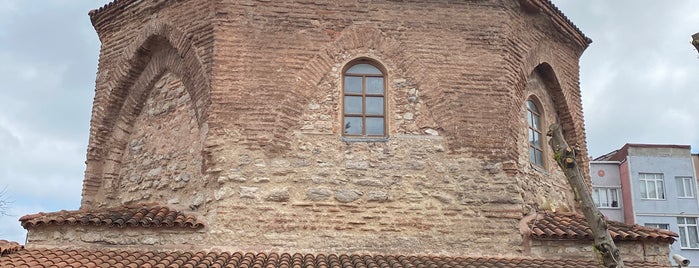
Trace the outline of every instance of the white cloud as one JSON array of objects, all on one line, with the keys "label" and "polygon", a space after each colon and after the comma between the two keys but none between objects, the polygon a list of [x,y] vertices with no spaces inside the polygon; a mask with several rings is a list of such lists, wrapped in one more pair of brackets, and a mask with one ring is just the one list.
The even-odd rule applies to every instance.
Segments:
[{"label": "white cloud", "polygon": [[616,149],[626,143],[663,143],[692,145],[694,152],[699,151],[698,119],[695,107],[699,107],[699,92],[694,85],[699,85],[699,63],[696,50],[689,44],[691,34],[699,31],[699,2],[689,0],[668,2],[627,0],[621,1],[592,0],[588,1],[568,1],[554,0],[554,2],[593,42],[581,57],[581,85],[589,151],[594,157]]},{"label": "white cloud", "polygon": [[5,18],[10,17],[14,13],[16,13],[19,9],[18,0],[6,0],[2,2],[2,5],[0,5],[0,18],[5,17]]},{"label": "white cloud", "polygon": [[93,94],[99,42],[86,14],[91,8],[100,7],[99,3],[89,3],[82,1],[48,2],[38,5],[32,1],[15,1],[11,11],[4,1],[0,11],[0,89],[0,187],[7,186],[7,190],[14,200],[9,216],[0,217],[0,238],[24,242],[24,231],[16,220],[22,215],[46,211],[56,211],[62,209],[75,209],[79,206],[85,159],[91,103]]},{"label": "white cloud", "polygon": [[[0,238],[23,241],[23,232],[16,219],[23,214],[76,208],[79,202],[84,165],[88,130],[99,43],[87,15],[88,11],[105,5],[108,0],[96,2],[76,1],[52,1],[37,6],[35,1],[5,0],[0,7],[0,65],[0,186],[7,184],[16,198],[13,210],[16,217],[0,217]],[[699,122],[696,111],[699,104],[699,61],[696,50],[689,44],[691,34],[699,31],[699,1],[600,0],[572,1],[553,0],[555,4],[586,34],[594,41],[583,55],[581,61],[581,84],[589,150],[592,155],[597,156],[613,150],[628,142],[691,144],[695,152],[699,150]]]},{"label": "white cloud", "polygon": [[16,122],[10,121],[0,114],[0,138],[3,150],[0,150],[0,187],[8,186],[8,192],[19,197],[41,199],[36,201],[49,203],[66,201],[77,203],[80,196],[80,189],[84,167],[85,145],[79,141],[65,140],[43,133],[32,130]]}]

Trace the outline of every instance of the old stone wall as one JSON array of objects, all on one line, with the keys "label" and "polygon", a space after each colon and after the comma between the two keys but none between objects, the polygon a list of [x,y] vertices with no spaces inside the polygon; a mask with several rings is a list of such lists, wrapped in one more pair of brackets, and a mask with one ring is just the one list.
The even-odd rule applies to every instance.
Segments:
[{"label": "old stone wall", "polygon": [[[524,104],[528,94],[536,93],[544,103],[547,121],[561,120],[572,140],[584,144],[577,78],[577,60],[582,47],[576,47],[556,30],[558,22],[539,18],[550,14],[524,15],[517,1],[309,1],[203,1],[213,6],[196,6],[200,1],[121,1],[92,18],[103,42],[86,175],[83,206],[92,206],[145,201],[176,204],[198,210],[209,227],[207,245],[233,249],[395,253],[484,254],[507,255],[522,253],[522,239],[517,226],[522,216],[538,209],[574,210],[564,179],[549,156],[545,170],[531,168],[526,153],[527,140]],[[359,58],[368,59],[385,69],[387,137],[379,141],[348,141],[341,138],[342,71],[349,62]]]},{"label": "old stone wall", "polygon": [[517,144],[519,145],[518,162],[521,167],[520,171],[524,176],[518,176],[518,183],[523,191],[525,200],[533,201],[538,205],[538,209],[563,211],[574,210],[574,203],[572,189],[559,166],[554,159],[553,153],[550,148],[546,134],[549,124],[560,123],[558,113],[550,93],[555,90],[544,82],[542,76],[538,71],[534,71],[527,80],[525,99],[533,98],[541,113],[540,124],[543,136],[542,146],[544,159],[542,167],[529,164],[529,142],[526,112],[526,105],[520,108],[519,123],[525,126],[520,131]]},{"label": "old stone wall", "polygon": [[171,229],[159,228],[120,228],[99,226],[63,225],[57,225],[55,226],[44,226],[28,231],[27,238],[27,247],[32,248],[102,248],[106,247],[121,248],[125,248],[171,250],[182,250],[201,249],[206,240],[206,235],[205,230],[195,230],[175,228]]},{"label": "old stone wall", "polygon": [[196,206],[202,202],[202,195],[197,193],[205,182],[202,174],[201,139],[196,117],[193,110],[190,98],[180,78],[170,73],[165,73],[153,86],[139,115],[133,124],[133,131],[127,139],[128,143],[122,154],[121,165],[116,185],[105,185],[113,190],[113,196],[118,196],[118,202],[126,204],[137,202],[144,202],[155,201],[164,204],[179,204],[182,199],[186,200],[188,205]]},{"label": "old stone wall", "polygon": [[220,189],[215,192],[214,206],[209,212],[213,244],[221,245],[234,238],[238,246],[253,249],[275,248],[287,250],[350,252],[363,251],[391,253],[425,253],[458,254],[465,252],[493,253],[506,254],[521,245],[521,238],[517,230],[518,219],[522,214],[523,202],[520,190],[498,166],[486,166],[479,160],[461,155],[451,155],[444,151],[447,142],[441,136],[397,135],[383,143],[340,143],[336,134],[297,134],[291,154],[270,159],[244,150],[229,154],[228,158],[236,167],[229,170],[228,175],[219,177]]},{"label": "old stone wall", "polygon": [[[583,241],[561,240],[532,240],[530,251],[532,256],[543,257],[570,258],[587,258],[596,254],[593,249],[593,241],[587,241],[587,243]],[[646,261],[658,263],[664,263],[669,265],[669,259],[670,249],[667,243],[663,242],[639,241],[616,241],[615,243],[619,250],[624,261]]]},{"label": "old stone wall", "polygon": [[133,126],[155,82],[167,72],[177,75],[182,81],[189,96],[201,134],[206,132],[205,119],[207,115],[206,108],[209,101],[210,79],[212,67],[213,35],[213,26],[210,18],[213,14],[210,2],[190,1],[147,1],[119,0],[90,13],[91,19],[102,43],[99,61],[87,156],[87,166],[83,189],[82,207],[107,206],[113,201],[107,201],[112,191],[110,186],[115,185],[120,173],[124,149],[130,141],[126,141],[133,130]]},{"label": "old stone wall", "polygon": [[[536,54],[531,43],[514,63],[507,47],[510,39],[538,40],[559,51],[573,50],[567,45],[549,41],[553,36],[530,28],[513,37],[506,21],[514,20],[508,10],[518,8],[498,1],[401,3],[385,2],[274,2],[242,1],[238,4],[222,5],[218,19],[212,99],[224,101],[212,102],[209,134],[206,148],[208,173],[219,183],[207,214],[218,239],[239,239],[241,247],[289,247],[313,251],[330,248],[341,251],[410,252],[437,252],[445,254],[461,254],[465,252],[511,253],[522,245],[516,226],[522,215],[536,209],[573,210],[572,197],[563,177],[549,156],[546,170],[532,169],[523,146],[527,146],[524,106],[525,96],[516,91],[520,82],[531,93],[536,92],[545,103],[547,121],[554,122],[568,110],[559,110],[552,93],[562,91],[561,86],[548,83],[553,72],[535,73],[537,65],[527,66],[523,55]],[[384,142],[349,142],[341,140],[342,72],[347,63],[358,58],[366,58],[385,68],[387,83],[388,139]],[[525,80],[507,80],[526,72]],[[566,60],[578,62],[571,51]],[[564,81],[576,81],[577,77],[566,77]],[[547,63],[558,68],[557,61]]]}]

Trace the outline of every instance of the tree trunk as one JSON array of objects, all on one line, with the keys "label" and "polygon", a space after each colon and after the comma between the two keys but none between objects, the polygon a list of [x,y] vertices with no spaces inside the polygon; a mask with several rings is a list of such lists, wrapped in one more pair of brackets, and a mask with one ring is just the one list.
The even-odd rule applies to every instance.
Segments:
[{"label": "tree trunk", "polygon": [[556,161],[562,169],[575,194],[575,199],[580,205],[587,222],[591,230],[594,241],[594,247],[596,252],[601,255],[605,267],[612,268],[625,268],[621,258],[619,250],[616,246],[608,231],[606,223],[602,214],[594,204],[588,186],[581,173],[575,156],[576,150],[570,147],[564,139],[560,125],[556,124],[551,124],[548,135],[551,136],[549,143],[553,151]]}]

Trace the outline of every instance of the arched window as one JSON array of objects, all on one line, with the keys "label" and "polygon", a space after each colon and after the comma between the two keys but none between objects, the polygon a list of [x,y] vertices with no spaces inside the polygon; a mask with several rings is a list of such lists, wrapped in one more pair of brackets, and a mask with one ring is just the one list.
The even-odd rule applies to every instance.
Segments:
[{"label": "arched window", "polygon": [[541,118],[542,115],[539,108],[535,102],[531,98],[526,101],[527,111],[528,132],[529,148],[529,158],[531,163],[536,166],[543,167],[544,163],[543,158],[543,147],[542,143]]},{"label": "arched window", "polygon": [[353,63],[343,74],[343,121],[342,123],[344,136],[364,137],[382,137],[386,136],[385,100],[385,77],[383,72],[370,62],[364,61]]}]

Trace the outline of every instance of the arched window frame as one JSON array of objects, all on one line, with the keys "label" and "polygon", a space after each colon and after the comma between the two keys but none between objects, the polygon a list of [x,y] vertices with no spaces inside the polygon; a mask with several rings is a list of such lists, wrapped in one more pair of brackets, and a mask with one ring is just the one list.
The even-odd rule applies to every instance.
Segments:
[{"label": "arched window frame", "polygon": [[[342,71],[342,116],[341,135],[345,140],[350,141],[354,140],[361,141],[383,141],[388,137],[387,106],[387,77],[385,69],[377,62],[373,60],[365,58],[361,58],[352,61],[345,65]],[[381,78],[381,92],[375,92],[368,90],[367,81],[375,80]],[[367,130],[367,121],[372,120],[381,119],[380,133],[376,133],[377,128],[373,128],[374,132]],[[364,73],[352,71],[353,67],[357,66],[365,64],[376,69],[375,73],[370,72]],[[349,90],[350,82],[349,78],[354,78],[355,82],[357,78],[361,79],[361,92]],[[361,130],[348,133],[349,123],[356,122],[357,118],[361,120]],[[381,108],[372,112],[367,107],[367,101],[372,101],[374,108],[380,102]],[[357,112],[357,101],[361,97],[361,112]],[[347,119],[354,118],[351,122]],[[351,99],[355,100],[350,103]]]},{"label": "arched window frame", "polygon": [[541,104],[535,96],[531,96],[525,101],[527,126],[528,146],[528,152],[529,162],[535,167],[545,168],[545,153],[543,145],[544,136],[541,125],[544,125],[544,112]]}]

